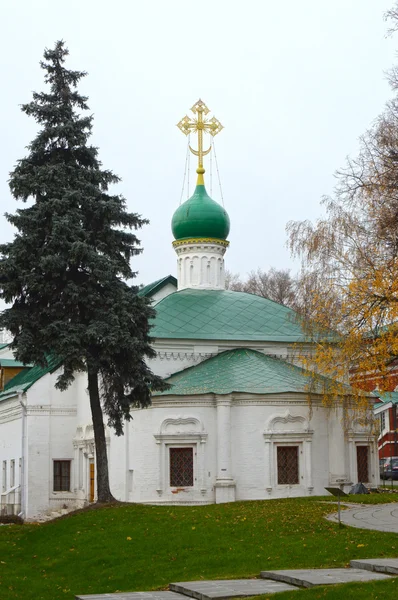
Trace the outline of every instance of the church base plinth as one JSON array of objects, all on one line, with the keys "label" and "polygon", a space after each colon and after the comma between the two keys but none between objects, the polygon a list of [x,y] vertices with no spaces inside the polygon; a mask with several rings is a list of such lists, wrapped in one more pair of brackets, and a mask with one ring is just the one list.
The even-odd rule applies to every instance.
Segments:
[{"label": "church base plinth", "polygon": [[234,502],[236,497],[236,482],[232,479],[217,479],[215,486],[215,499],[217,504],[220,503]]}]

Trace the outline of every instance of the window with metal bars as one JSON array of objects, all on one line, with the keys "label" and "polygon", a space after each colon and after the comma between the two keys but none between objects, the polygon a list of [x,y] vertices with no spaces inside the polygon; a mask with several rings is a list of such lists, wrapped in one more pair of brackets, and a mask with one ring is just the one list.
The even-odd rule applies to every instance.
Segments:
[{"label": "window with metal bars", "polygon": [[53,460],[53,469],[54,473],[53,482],[53,491],[70,491],[70,482],[71,460]]},{"label": "window with metal bars", "polygon": [[278,484],[288,484],[293,485],[299,483],[299,446],[277,446],[277,468]]},{"label": "window with metal bars", "polygon": [[183,447],[181,448],[169,448],[170,472],[170,487],[186,487],[194,485],[193,464],[193,447]]}]

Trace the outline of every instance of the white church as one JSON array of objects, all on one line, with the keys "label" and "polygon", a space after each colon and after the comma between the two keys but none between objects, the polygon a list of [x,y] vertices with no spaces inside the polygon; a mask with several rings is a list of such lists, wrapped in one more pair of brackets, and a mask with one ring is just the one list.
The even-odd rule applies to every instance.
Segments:
[{"label": "white church", "polygon": [[[375,440],[354,418],[345,428],[341,408],[328,408],[323,405],[321,393],[312,395],[310,406],[307,392],[308,376],[292,361],[297,344],[307,344],[299,323],[291,309],[259,296],[225,289],[224,256],[229,244],[229,218],[224,208],[208,196],[204,183],[203,152],[203,131],[215,135],[222,128],[217,119],[207,119],[208,108],[200,101],[193,107],[194,119],[185,118],[178,124],[185,134],[193,130],[198,136],[198,180],[194,194],[176,210],[172,218],[173,245],[177,255],[177,278],[170,275],[143,288],[140,293],[150,298],[156,310],[152,333],[156,358],[150,362],[151,370],[167,379],[171,386],[168,391],[154,394],[150,408],[133,410],[123,436],[117,438],[111,429],[106,428],[111,492],[120,501],[159,504],[203,504],[325,494],[325,486],[339,486],[346,490],[358,481],[376,486],[379,480],[378,458]],[[0,395],[0,414],[1,512],[19,514],[29,521],[65,509],[78,508],[96,500],[96,473],[94,439],[85,374],[78,374],[73,384],[63,393],[54,387],[62,365],[55,361],[45,369],[17,363],[7,344],[0,345],[1,390]]]}]

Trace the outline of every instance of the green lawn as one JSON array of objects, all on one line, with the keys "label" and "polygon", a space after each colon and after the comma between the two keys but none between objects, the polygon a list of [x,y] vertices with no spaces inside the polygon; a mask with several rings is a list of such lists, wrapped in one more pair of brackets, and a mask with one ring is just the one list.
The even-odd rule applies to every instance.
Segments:
[{"label": "green lawn", "polygon": [[[194,507],[128,505],[124,504],[76,513],[55,521],[40,525],[8,526],[0,527],[0,600],[71,600],[75,594],[106,593],[118,591],[134,591],[166,588],[169,582],[213,578],[240,578],[257,576],[262,569],[345,566],[350,559],[383,556],[398,557],[398,535],[341,527],[322,518],[333,507],[322,499],[307,498],[250,502]],[[381,582],[375,585],[383,599],[396,598],[397,590],[390,582]],[[325,595],[319,591],[294,592],[296,598],[337,598],[336,591],[328,590]],[[366,497],[351,497],[349,501],[386,502],[396,500],[396,495],[374,495]],[[369,586],[362,586],[368,594],[351,596],[346,591],[339,593],[350,598],[376,598]],[[292,594],[281,594],[277,599],[294,598]],[[360,593],[358,584],[354,589]]]}]

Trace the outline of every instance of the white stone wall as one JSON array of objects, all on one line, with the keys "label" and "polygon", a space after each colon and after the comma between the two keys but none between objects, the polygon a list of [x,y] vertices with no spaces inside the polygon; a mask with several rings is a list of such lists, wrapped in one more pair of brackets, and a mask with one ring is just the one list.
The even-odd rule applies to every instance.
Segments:
[{"label": "white stone wall", "polygon": [[35,383],[28,391],[26,395],[27,403],[27,439],[26,443],[27,453],[26,463],[27,475],[26,518],[33,519],[45,512],[62,508],[65,504],[68,508],[75,505],[75,495],[71,482],[71,490],[67,492],[53,492],[53,460],[71,460],[71,479],[73,483],[74,459],[73,438],[76,430],[77,398],[76,385],[72,384],[66,391],[62,392],[54,387],[59,372],[45,376]]},{"label": "white stone wall", "polygon": [[[14,461],[14,486],[20,485],[20,464],[22,453],[22,428],[21,407],[17,397],[7,400],[3,400],[0,404],[0,493],[5,492],[11,488],[11,461]],[[7,497],[4,497],[4,503]]]},{"label": "white stone wall", "polygon": [[[215,420],[216,412],[213,400],[203,400],[197,405],[183,405],[165,406],[165,402],[159,402],[160,406],[153,406],[148,409],[132,411],[133,419],[129,428],[129,469],[131,473],[131,484],[128,497],[130,501],[139,502],[194,503],[205,503],[214,502],[214,484],[216,476],[216,424]],[[181,489],[171,488],[169,484],[169,473],[168,452],[170,447],[184,447],[191,445],[194,449],[194,487]]]},{"label": "white stone wall", "polygon": [[159,290],[151,296],[151,299],[154,306],[164,298],[173,293],[177,291],[177,289],[173,284],[169,283],[165,285]]},{"label": "white stone wall", "polygon": [[[117,438],[112,431],[107,431],[111,490],[117,499],[135,502],[189,504],[323,494],[325,487],[357,483],[356,446],[369,445],[371,484],[378,483],[378,465],[375,444],[359,423],[353,421],[348,431],[344,432],[341,410],[329,410],[315,403],[310,414],[306,395],[254,396],[235,394],[228,397],[203,396],[155,398],[151,408],[132,411],[133,420],[125,426],[125,435]],[[78,374],[74,383],[64,392],[59,392],[54,386],[58,373],[46,375],[27,391],[27,470],[28,476],[27,517],[33,519],[40,514],[66,506],[81,505],[89,498],[89,465],[95,458],[86,373]],[[209,357],[237,345],[231,342],[190,340],[156,341],[157,358],[150,363],[154,372],[164,376],[199,363]],[[16,469],[15,477],[18,482],[22,437],[21,405],[16,397],[0,402],[0,465],[7,460],[9,477],[10,461],[15,459]],[[194,447],[194,486],[177,490],[170,487],[168,458],[170,447]],[[278,444],[299,446],[299,483],[295,485],[278,485],[276,458]],[[72,460],[71,492],[53,492],[53,460]],[[247,343],[240,345],[270,354],[273,344]],[[275,354],[289,352],[285,344],[274,344]]]},{"label": "white stone wall", "polygon": [[125,501],[128,497],[128,476],[127,472],[129,467],[128,453],[129,445],[130,426],[125,424],[124,431],[124,435],[119,437],[111,433],[110,434],[110,441],[108,451],[110,485],[112,493],[117,500]]},{"label": "white stone wall", "polygon": [[[230,474],[235,487],[233,499],[242,500],[313,495],[323,495],[325,486],[347,484],[355,480],[355,465],[348,463],[350,441],[344,434],[341,420],[332,414],[328,417],[328,409],[321,406],[313,406],[311,419],[309,419],[309,407],[304,395],[289,398],[234,398],[231,403],[230,420],[231,455]],[[133,412],[134,419],[129,427],[129,441],[128,464],[123,461],[122,437],[117,442],[118,452],[111,451],[111,467],[113,487],[118,479],[115,475],[115,460],[129,471],[126,500],[138,502],[180,503],[185,504],[215,502],[215,488],[220,475],[217,459],[226,439],[217,439],[217,401],[213,398],[193,399],[187,400],[175,398],[168,403],[166,399],[156,400],[152,408]],[[195,482],[193,487],[175,490],[169,484],[168,456],[169,448],[175,446],[180,447],[193,446],[195,450],[194,466]],[[279,444],[299,446],[299,469],[300,479],[298,485],[279,485],[277,478],[276,450]],[[372,470],[372,482],[377,484],[377,474]],[[118,497],[123,498],[123,485],[119,486]],[[333,439],[329,437],[331,433],[330,419],[333,421]]]}]

